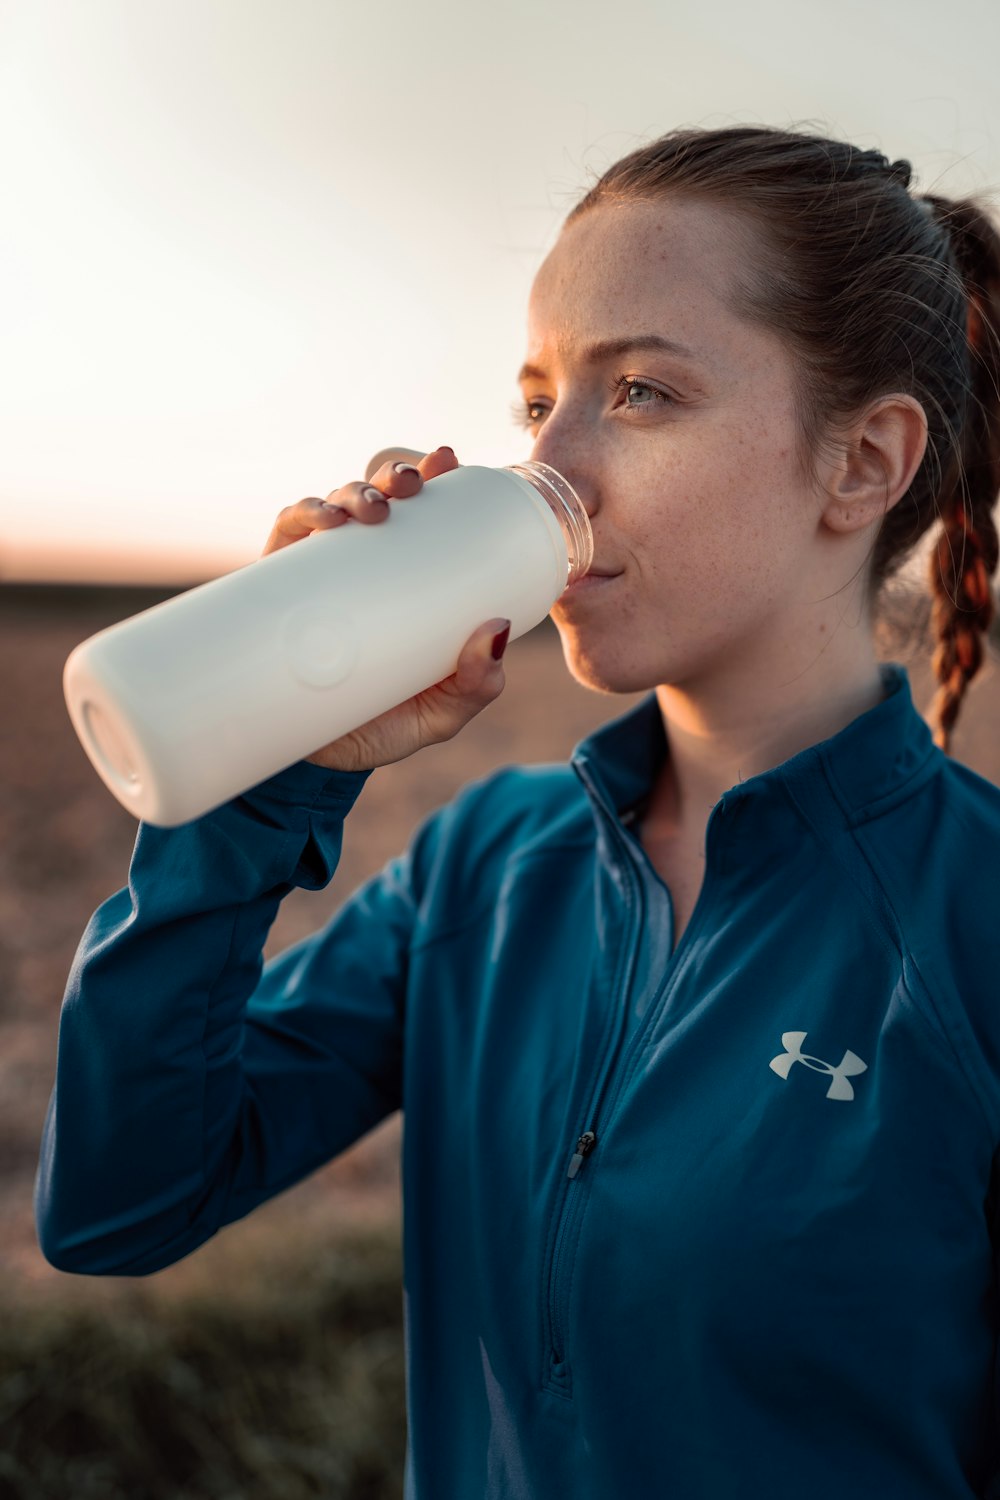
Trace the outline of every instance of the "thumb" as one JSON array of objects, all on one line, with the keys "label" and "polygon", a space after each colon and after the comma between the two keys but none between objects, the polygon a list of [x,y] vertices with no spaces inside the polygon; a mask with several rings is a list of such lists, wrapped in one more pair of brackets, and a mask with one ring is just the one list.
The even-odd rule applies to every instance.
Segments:
[{"label": "thumb", "polygon": [[455,676],[455,685],[460,694],[474,694],[488,683],[490,687],[490,698],[496,695],[494,678],[498,676],[503,680],[503,670],[500,664],[509,639],[511,621],[503,617],[498,617],[484,623],[467,642],[458,660]]}]

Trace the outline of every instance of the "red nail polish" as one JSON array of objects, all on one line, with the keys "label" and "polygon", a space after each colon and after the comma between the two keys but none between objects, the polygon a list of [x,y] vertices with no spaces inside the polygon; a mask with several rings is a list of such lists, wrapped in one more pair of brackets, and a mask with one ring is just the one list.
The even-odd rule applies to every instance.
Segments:
[{"label": "red nail polish", "polygon": [[506,627],[494,636],[491,651],[494,660],[499,660],[503,655],[507,645],[512,622],[508,621]]}]

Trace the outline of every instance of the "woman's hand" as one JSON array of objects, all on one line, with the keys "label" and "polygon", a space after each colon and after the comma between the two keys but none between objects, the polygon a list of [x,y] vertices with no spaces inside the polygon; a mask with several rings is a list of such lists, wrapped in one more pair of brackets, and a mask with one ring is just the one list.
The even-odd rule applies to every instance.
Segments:
[{"label": "woman's hand", "polygon": [[[450,739],[502,692],[506,679],[501,660],[510,622],[495,618],[482,624],[465,642],[454,674],[304,758],[329,770],[368,770],[406,758],[426,745]],[[423,456],[409,450],[381,450],[368,466],[368,480],[352,482],[330,493],[325,500],[309,497],[280,511],[260,557],[302,540],[315,532],[355,523],[374,525],[386,520],[391,503],[413,499],[426,481],[460,466],[451,448],[440,448]],[[372,465],[382,460],[373,473]]]}]

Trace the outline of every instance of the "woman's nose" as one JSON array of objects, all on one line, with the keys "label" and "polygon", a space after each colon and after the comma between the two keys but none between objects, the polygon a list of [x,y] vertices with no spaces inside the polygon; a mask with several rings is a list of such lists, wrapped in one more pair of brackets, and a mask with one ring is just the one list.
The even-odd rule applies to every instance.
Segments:
[{"label": "woman's nose", "polygon": [[598,507],[597,489],[592,466],[566,443],[551,438],[543,431],[538,436],[531,455],[533,461],[545,463],[562,475],[568,482],[579,497],[589,518],[593,519]]}]

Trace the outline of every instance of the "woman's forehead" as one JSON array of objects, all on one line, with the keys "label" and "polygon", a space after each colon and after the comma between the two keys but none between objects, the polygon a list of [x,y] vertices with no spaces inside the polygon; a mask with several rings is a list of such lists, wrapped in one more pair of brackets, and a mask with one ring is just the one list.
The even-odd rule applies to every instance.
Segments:
[{"label": "woman's forehead", "polygon": [[657,329],[707,356],[716,340],[726,341],[726,324],[736,322],[723,298],[739,267],[732,217],[714,205],[670,201],[600,206],[566,225],[535,277],[528,303],[529,359],[540,355],[542,346],[565,349],[621,334],[624,327],[638,330]]}]

